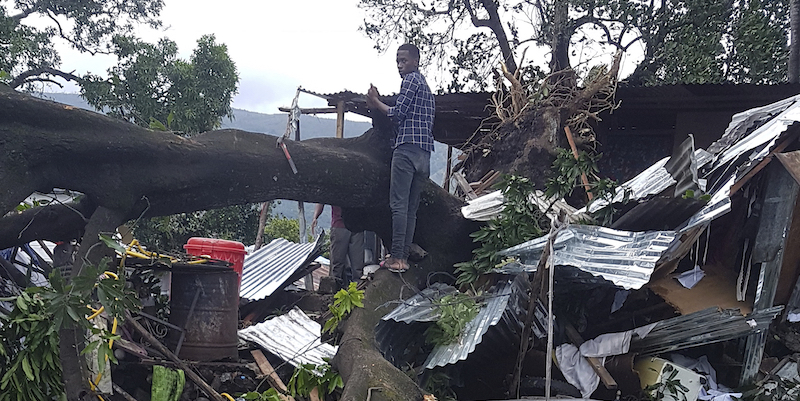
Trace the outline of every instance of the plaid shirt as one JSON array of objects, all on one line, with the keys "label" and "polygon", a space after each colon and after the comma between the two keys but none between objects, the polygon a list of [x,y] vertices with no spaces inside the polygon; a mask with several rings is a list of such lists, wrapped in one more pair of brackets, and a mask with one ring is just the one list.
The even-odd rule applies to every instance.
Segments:
[{"label": "plaid shirt", "polygon": [[394,147],[407,143],[417,144],[423,149],[430,152],[434,151],[434,141],[432,132],[434,120],[435,106],[435,100],[425,79],[417,70],[405,75],[402,82],[400,92],[396,100],[395,106],[389,108],[388,115],[395,124],[395,133],[396,137]]}]

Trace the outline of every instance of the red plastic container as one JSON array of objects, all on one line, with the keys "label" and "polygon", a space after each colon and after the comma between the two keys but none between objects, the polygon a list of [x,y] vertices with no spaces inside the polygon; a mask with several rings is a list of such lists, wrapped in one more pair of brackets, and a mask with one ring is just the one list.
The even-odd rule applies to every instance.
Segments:
[{"label": "red plastic container", "polygon": [[208,255],[210,258],[222,260],[232,263],[232,268],[237,272],[239,287],[241,282],[244,260],[247,253],[243,244],[239,242],[219,239],[196,237],[191,237],[183,248],[191,255],[198,256]]}]

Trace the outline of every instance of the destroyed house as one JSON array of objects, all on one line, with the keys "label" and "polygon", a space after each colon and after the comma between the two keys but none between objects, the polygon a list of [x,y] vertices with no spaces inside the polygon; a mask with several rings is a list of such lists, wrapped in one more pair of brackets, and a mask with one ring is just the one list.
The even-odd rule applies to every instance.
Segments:
[{"label": "destroyed house", "polygon": [[[624,346],[608,354],[574,351],[572,361],[604,357],[606,369],[593,364],[598,376],[583,379],[575,366],[561,365],[562,374],[585,398],[593,393],[599,379],[603,384],[596,395],[610,400],[617,388],[628,394],[639,388],[641,375],[634,373],[634,357],[667,356],[677,352],[714,352],[712,363],[725,366],[719,377],[730,386],[755,382],[759,374],[768,373],[775,367],[763,362],[769,327],[800,320],[800,251],[796,208],[800,174],[800,102],[798,85],[679,85],[648,88],[618,88],[619,109],[604,116],[595,128],[601,151],[607,154],[600,171],[620,178],[631,195],[625,202],[622,195],[607,201],[624,211],[610,228],[569,224],[553,238],[555,253],[547,257],[555,270],[555,297],[580,297],[593,310],[571,323],[554,315],[561,345],[580,342],[562,335],[573,322],[584,338],[621,338]],[[535,272],[549,239],[543,236],[502,252],[520,260],[495,271],[502,276],[490,291],[495,297],[471,323],[460,343],[414,356],[409,346],[424,330],[423,325],[437,318],[429,302],[455,290],[439,287],[385,316],[375,334],[386,357],[398,366],[417,363],[428,369],[451,366],[463,385],[492,375],[483,369],[491,358],[512,358],[517,351],[523,327],[528,324],[541,350],[548,312],[539,304],[529,309],[530,299],[520,301],[519,274]],[[488,116],[486,94],[456,94],[437,97],[437,140],[453,145],[464,144]],[[350,105],[357,111],[363,98],[348,92],[322,96],[332,105]],[[525,322],[524,309],[535,311],[533,320]],[[589,211],[602,207],[604,202],[594,202]],[[449,120],[460,114],[465,118],[456,123]],[[459,109],[460,101],[470,105]]]}]

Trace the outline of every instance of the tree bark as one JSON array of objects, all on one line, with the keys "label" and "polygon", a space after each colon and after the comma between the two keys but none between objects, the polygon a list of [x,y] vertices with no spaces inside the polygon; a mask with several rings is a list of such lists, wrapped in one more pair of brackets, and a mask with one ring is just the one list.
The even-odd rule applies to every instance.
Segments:
[{"label": "tree bark", "polygon": [[[163,215],[278,199],[341,205],[349,228],[356,230],[369,229],[390,240],[391,218],[388,205],[390,146],[386,120],[376,121],[374,128],[356,139],[313,139],[300,142],[288,141],[288,149],[300,173],[293,174],[282,151],[275,146],[277,137],[235,130],[219,130],[187,138],[164,132],[155,132],[97,114],[0,88],[0,146],[4,151],[0,156],[0,211],[5,215],[35,190],[48,192],[55,187],[83,192],[86,198],[74,208],[55,206],[27,211],[22,214],[11,213],[0,219],[0,243],[7,247],[35,239],[77,236],[86,229],[81,249],[87,252],[97,240],[97,231],[108,231],[126,219]],[[422,286],[447,276],[433,273],[441,272],[452,273],[454,263],[470,259],[474,245],[468,234],[476,230],[479,224],[464,219],[459,212],[463,202],[430,182],[422,192],[415,242],[431,253],[419,266],[402,276],[381,272],[366,291],[365,309],[356,311],[346,324],[344,339],[336,365],[346,380],[345,399],[355,399],[367,393],[367,386],[381,386],[385,391],[373,393],[373,400],[411,400],[419,398],[421,391],[407,376],[386,362],[374,346],[374,326],[386,308],[376,310],[375,306],[411,293],[406,286]],[[97,221],[101,210],[105,222],[92,229],[86,226],[86,215]],[[380,368],[367,371],[360,367],[366,361]],[[59,235],[48,234],[58,229]]]}]

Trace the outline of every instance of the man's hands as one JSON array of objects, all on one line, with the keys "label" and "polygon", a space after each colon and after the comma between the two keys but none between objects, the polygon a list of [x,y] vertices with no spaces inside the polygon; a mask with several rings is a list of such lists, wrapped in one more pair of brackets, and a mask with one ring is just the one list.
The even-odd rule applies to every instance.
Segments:
[{"label": "man's hands", "polygon": [[389,106],[380,101],[379,98],[380,95],[377,88],[371,84],[369,89],[367,92],[366,102],[368,107],[371,109],[376,109],[380,111],[384,114],[388,114]]}]

